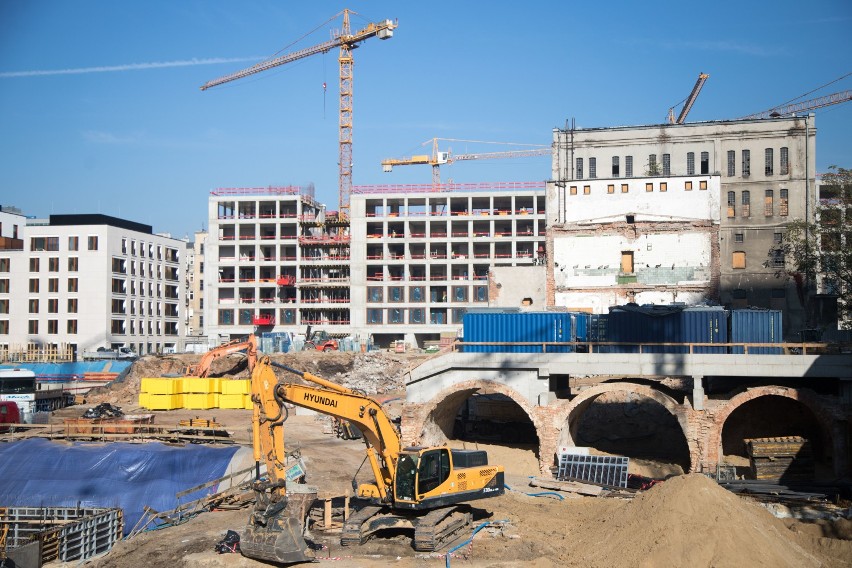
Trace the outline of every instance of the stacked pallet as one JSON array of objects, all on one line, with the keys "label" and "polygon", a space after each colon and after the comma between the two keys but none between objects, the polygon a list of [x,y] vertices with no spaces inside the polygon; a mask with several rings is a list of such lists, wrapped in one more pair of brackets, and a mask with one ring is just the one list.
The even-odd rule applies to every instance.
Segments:
[{"label": "stacked pallet", "polygon": [[745,440],[753,474],[757,480],[789,481],[810,480],[814,478],[814,461],[810,441],[804,438],[793,436],[783,437],[749,439]]},{"label": "stacked pallet", "polygon": [[218,408],[241,409],[252,409],[252,403],[250,397],[250,380],[186,377],[177,378],[143,378],[141,382],[141,391],[139,397],[139,405],[150,410],[196,409],[201,410]]}]

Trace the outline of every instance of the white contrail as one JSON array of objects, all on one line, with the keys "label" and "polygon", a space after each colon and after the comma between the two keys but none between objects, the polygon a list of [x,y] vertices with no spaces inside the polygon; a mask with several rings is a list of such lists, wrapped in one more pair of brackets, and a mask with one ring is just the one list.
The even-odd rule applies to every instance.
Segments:
[{"label": "white contrail", "polygon": [[6,78],[62,75],[129,71],[162,68],[220,64],[225,63],[234,63],[264,60],[264,57],[244,57],[242,58],[224,58],[196,59],[161,62],[141,63],[109,66],[63,69],[57,70],[41,70],[0,72],[0,78]]}]

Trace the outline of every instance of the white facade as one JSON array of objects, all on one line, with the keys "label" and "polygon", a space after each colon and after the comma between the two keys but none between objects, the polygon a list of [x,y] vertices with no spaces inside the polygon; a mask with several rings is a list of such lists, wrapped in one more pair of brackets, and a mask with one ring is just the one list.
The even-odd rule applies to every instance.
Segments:
[{"label": "white facade", "polygon": [[5,294],[0,283],[0,301],[8,300],[8,323],[3,323],[4,314],[0,314],[0,342],[7,346],[34,345],[70,345],[79,354],[86,350],[127,346],[142,354],[174,348],[184,333],[181,297],[182,268],[180,261],[183,245],[180,241],[152,234],[148,226],[102,215],[54,215],[48,225],[28,225],[23,232],[24,248],[20,251],[0,251],[0,266],[6,258],[8,281]]},{"label": "white facade", "polygon": [[[548,224],[555,228],[571,220],[565,188],[608,180],[619,190],[621,183],[663,182],[670,178],[709,176],[720,179],[718,211],[719,229],[715,244],[718,248],[719,264],[713,276],[718,279],[719,300],[723,305],[764,307],[784,310],[785,331],[792,332],[805,326],[805,309],[800,298],[809,292],[797,289],[796,278],[789,277],[783,258],[773,257],[770,252],[783,234],[785,225],[794,218],[813,221],[816,201],[815,180],[815,128],[813,115],[799,117],[589,129],[554,130],[555,151],[548,200]],[[648,212],[657,213],[658,202],[648,201]],[[701,218],[704,211],[700,209],[685,216]],[[599,217],[607,216],[604,208]],[[569,266],[580,263],[568,261]]]}]

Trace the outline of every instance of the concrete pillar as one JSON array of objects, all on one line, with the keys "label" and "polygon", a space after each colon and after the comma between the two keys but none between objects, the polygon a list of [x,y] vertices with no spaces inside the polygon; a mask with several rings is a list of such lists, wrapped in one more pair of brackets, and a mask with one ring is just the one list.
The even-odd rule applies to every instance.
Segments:
[{"label": "concrete pillar", "polygon": [[693,404],[693,409],[699,411],[704,411],[704,401],[705,395],[703,385],[703,376],[692,376],[693,380],[693,394],[692,398]]},{"label": "concrete pillar", "polygon": [[850,441],[849,437],[850,427],[848,421],[836,420],[832,427],[832,438],[833,446],[832,450],[833,457],[834,473],[839,477],[844,477],[850,474],[850,469],[849,457],[850,453]]}]

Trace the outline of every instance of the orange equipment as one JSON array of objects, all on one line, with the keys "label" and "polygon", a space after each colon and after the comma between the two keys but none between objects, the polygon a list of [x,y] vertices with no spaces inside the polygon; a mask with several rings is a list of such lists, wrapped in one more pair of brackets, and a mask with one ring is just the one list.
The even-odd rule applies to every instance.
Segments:
[{"label": "orange equipment", "polygon": [[198,364],[188,366],[185,372],[185,376],[204,378],[209,375],[212,362],[217,359],[239,351],[245,350],[248,361],[248,368],[251,373],[257,361],[258,344],[256,336],[252,334],[244,341],[235,340],[212,349],[203,355]]}]

